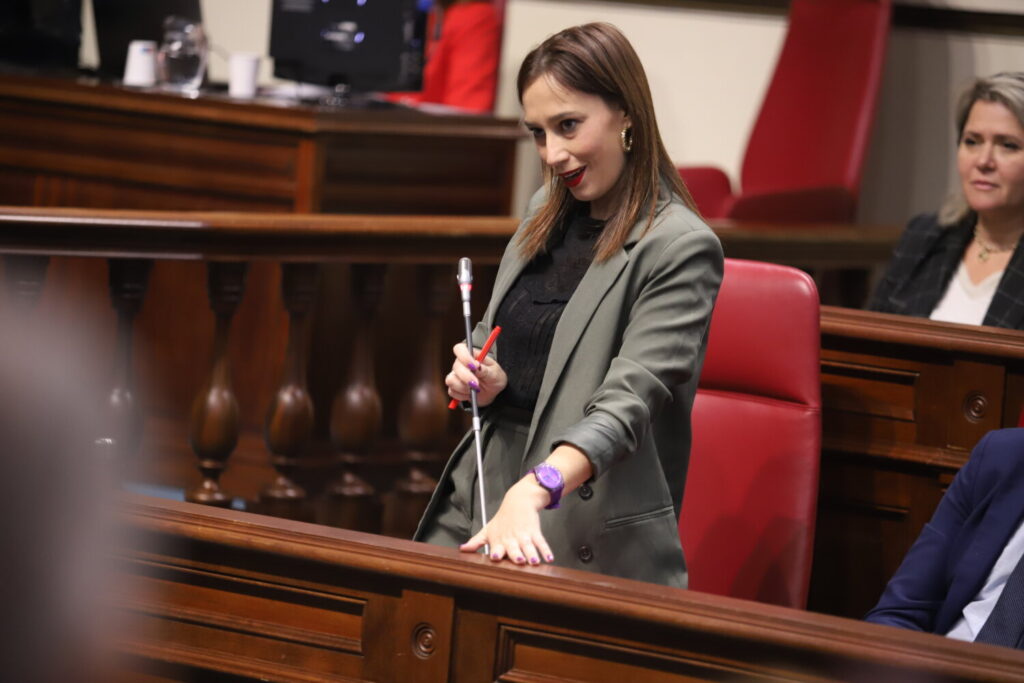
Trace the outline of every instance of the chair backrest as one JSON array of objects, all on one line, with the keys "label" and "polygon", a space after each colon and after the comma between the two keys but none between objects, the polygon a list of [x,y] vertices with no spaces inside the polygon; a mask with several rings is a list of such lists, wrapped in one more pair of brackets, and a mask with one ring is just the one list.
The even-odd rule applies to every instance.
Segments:
[{"label": "chair backrest", "polygon": [[891,12],[891,0],[792,0],[787,33],[773,76],[747,146],[741,173],[741,194],[830,186],[846,189],[855,204],[880,85]]},{"label": "chair backrest", "polygon": [[800,608],[806,605],[813,548],[821,442],[819,350],[819,299],[813,280],[804,272],[789,267],[759,262],[726,259],[724,277],[711,321],[707,353],[692,413],[693,440],[679,526],[688,566],[690,589]]}]

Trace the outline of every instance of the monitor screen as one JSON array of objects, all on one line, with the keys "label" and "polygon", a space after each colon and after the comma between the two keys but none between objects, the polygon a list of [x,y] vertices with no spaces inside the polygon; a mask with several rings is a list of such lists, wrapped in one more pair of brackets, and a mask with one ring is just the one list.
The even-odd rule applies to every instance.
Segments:
[{"label": "monitor screen", "polygon": [[332,86],[345,85],[356,91],[418,90],[421,85],[426,18],[426,12],[417,0],[273,0],[271,26],[270,55],[275,59],[274,75],[280,78]]},{"label": "monitor screen", "polygon": [[92,0],[100,62],[99,73],[118,80],[123,76],[129,42],[138,39],[154,40],[158,46],[163,38],[163,21],[167,16],[175,15],[201,22],[202,18],[199,0]]},{"label": "monitor screen", "polygon": [[81,35],[81,0],[0,0],[0,61],[35,67],[54,67],[74,69],[78,66],[78,57]]}]

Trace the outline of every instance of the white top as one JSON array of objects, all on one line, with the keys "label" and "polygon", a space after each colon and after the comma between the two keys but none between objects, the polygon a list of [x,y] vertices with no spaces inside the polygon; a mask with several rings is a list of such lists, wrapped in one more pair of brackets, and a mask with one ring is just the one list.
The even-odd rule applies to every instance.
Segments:
[{"label": "white top", "polygon": [[948,637],[973,642],[990,615],[1010,575],[1024,555],[1024,521],[1022,521],[994,565],[985,583],[977,595],[963,608],[961,617],[947,634]]},{"label": "white top", "polygon": [[962,260],[955,274],[951,279],[945,293],[929,316],[931,320],[977,325],[981,325],[1003,274],[1003,270],[993,273],[977,284],[972,283]]}]

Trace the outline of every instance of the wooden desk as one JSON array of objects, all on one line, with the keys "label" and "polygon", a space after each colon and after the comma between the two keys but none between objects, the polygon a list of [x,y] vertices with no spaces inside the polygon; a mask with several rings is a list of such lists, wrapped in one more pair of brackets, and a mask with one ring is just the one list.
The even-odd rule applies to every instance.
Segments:
[{"label": "wooden desk", "polygon": [[798,224],[788,225],[752,222],[740,222],[727,219],[712,219],[709,223],[721,241],[725,257],[765,261],[807,269],[849,269],[868,270],[888,262],[903,228],[892,226],[868,226],[837,224]]},{"label": "wooden desk", "polygon": [[[186,97],[80,81],[0,75],[0,204],[119,209],[475,215],[510,215],[516,143],[525,133],[517,121],[486,116],[437,116],[402,108],[376,110],[323,108],[265,101],[239,103],[223,96]],[[205,348],[214,333],[203,264],[159,261],[148,276],[148,292],[134,325],[138,337],[147,340],[140,385],[154,388],[143,396],[148,411],[176,420],[186,419],[191,398],[202,384],[207,360],[187,350]],[[289,321],[282,302],[280,277],[275,264],[261,262],[248,269],[245,298],[239,304],[232,343],[242,395],[254,399],[242,405],[242,422],[254,431],[263,423],[265,407],[282,373]],[[96,310],[96,335],[112,348],[116,318],[107,304],[107,279],[101,262],[53,258],[48,272],[48,290],[71,299],[77,308]],[[353,317],[345,272],[335,268],[324,271],[312,345],[323,359],[335,358],[333,342],[343,335],[337,321]],[[418,321],[419,307],[405,295],[390,296],[385,306],[387,319]],[[417,274],[410,267],[389,269],[387,290],[398,293],[417,290]],[[324,376],[338,376],[341,368],[325,367]],[[450,329],[459,329],[459,320],[452,314]]]},{"label": "wooden desk", "polygon": [[816,547],[809,608],[814,610],[859,617],[875,604],[886,583],[933,512],[945,490],[977,441],[990,429],[1017,426],[1024,402],[1024,332],[935,322],[918,318],[826,307],[821,310],[822,353],[823,452]]},{"label": "wooden desk", "polygon": [[240,102],[216,94],[192,99],[183,96],[79,81],[0,75],[0,204],[186,210],[222,210],[507,215],[511,212],[515,143],[524,134],[516,121],[482,116],[435,116],[408,109],[344,109],[307,106],[264,100]]},{"label": "wooden desk", "polygon": [[505,681],[574,680],[593,682],[726,680],[881,681],[1024,681],[1024,653],[794,610],[551,567],[494,566],[484,557],[392,539],[136,496],[125,501],[119,516],[133,540],[120,547],[115,602],[130,619],[116,644],[131,674],[162,680],[206,680],[225,673],[244,680]]}]

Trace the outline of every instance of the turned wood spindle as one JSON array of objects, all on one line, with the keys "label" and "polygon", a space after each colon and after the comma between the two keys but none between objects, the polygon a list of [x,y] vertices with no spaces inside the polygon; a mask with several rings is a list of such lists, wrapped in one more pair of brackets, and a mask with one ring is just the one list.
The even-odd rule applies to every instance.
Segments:
[{"label": "turned wood spindle", "polygon": [[359,476],[356,469],[380,436],[382,421],[382,402],[376,378],[374,324],[384,286],[386,266],[357,264],[350,267],[356,325],[345,383],[340,387],[333,401],[330,420],[330,434],[343,472],[327,488],[326,523],[335,526],[371,532],[380,531],[380,510],[374,489]]},{"label": "turned wood spindle", "polygon": [[294,481],[310,444],[314,421],[314,407],[307,385],[306,372],[309,349],[309,331],[311,315],[315,301],[319,276],[319,267],[315,264],[282,264],[282,290],[284,302],[289,315],[289,334],[284,375],[280,386],[272,399],[266,420],[265,439],[271,454],[271,462],[277,473],[275,481],[260,494],[262,507],[266,514],[300,520],[312,520],[312,515],[306,500],[306,491]]},{"label": "turned wood spindle", "polygon": [[114,361],[113,385],[107,400],[110,418],[109,434],[114,440],[114,447],[118,457],[123,458],[136,453],[141,442],[143,427],[143,416],[135,394],[133,364],[133,327],[134,321],[143,303],[153,262],[147,259],[109,259],[108,264],[109,287],[112,304],[117,314],[118,322],[116,349]]},{"label": "turned wood spindle", "polygon": [[437,455],[444,442],[448,421],[448,397],[443,384],[442,355],[442,339],[454,338],[454,333],[442,334],[443,316],[458,296],[454,268],[446,266],[420,266],[418,270],[419,290],[426,319],[423,325],[424,334],[419,348],[415,371],[410,376],[410,386],[400,402],[398,428],[400,441],[406,450],[407,471],[405,476],[397,482],[385,508],[384,533],[407,538],[413,534],[436,483],[424,468],[425,463]]},{"label": "turned wood spindle", "polygon": [[50,257],[43,255],[3,255],[3,269],[8,298],[14,309],[25,312],[33,310],[38,302],[44,285]]},{"label": "turned wood spindle", "polygon": [[193,400],[190,430],[190,444],[198,459],[198,467],[202,477],[201,483],[187,492],[186,499],[191,502],[224,507],[230,506],[231,498],[220,489],[219,478],[237,444],[239,432],[239,409],[232,385],[228,344],[232,320],[244,293],[248,264],[241,262],[212,262],[207,264],[207,282],[210,305],[215,317],[212,364],[208,380]]}]

